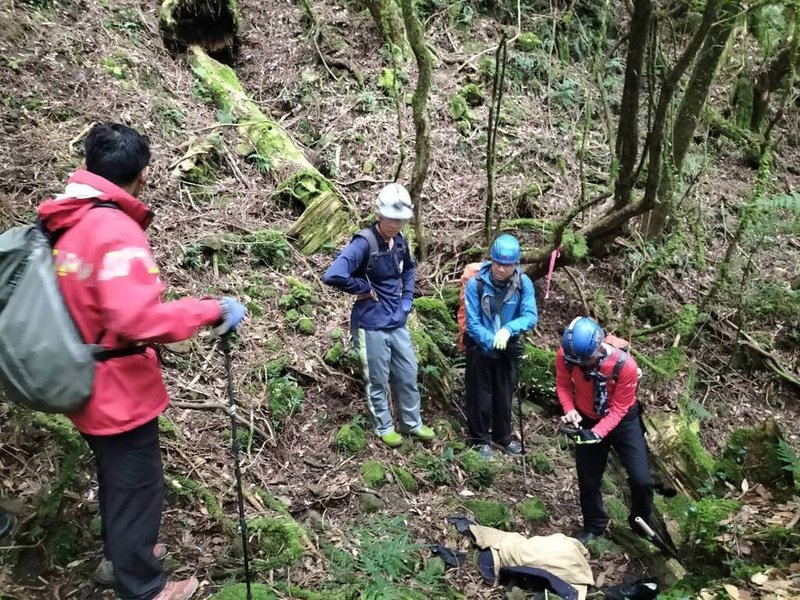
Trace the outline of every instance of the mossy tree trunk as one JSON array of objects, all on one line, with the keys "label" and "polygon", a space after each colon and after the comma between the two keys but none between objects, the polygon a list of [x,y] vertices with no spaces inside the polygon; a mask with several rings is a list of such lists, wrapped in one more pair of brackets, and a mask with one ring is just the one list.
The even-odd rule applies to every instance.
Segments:
[{"label": "mossy tree trunk", "polygon": [[336,240],[351,229],[356,219],[354,212],[345,199],[323,175],[312,165],[287,132],[275,121],[263,113],[244,91],[235,73],[231,68],[216,61],[197,46],[192,46],[192,69],[200,80],[211,90],[218,105],[238,121],[238,131],[252,146],[254,151],[267,166],[275,182],[278,192],[302,204],[305,210],[286,234],[299,241],[301,252],[312,253],[328,242]]},{"label": "mossy tree trunk", "polygon": [[433,62],[432,56],[426,45],[424,31],[413,0],[401,0],[404,20],[409,41],[417,62],[418,74],[417,84],[412,101],[413,117],[415,128],[415,161],[413,166],[411,184],[409,190],[414,207],[415,219],[415,232],[418,260],[427,259],[427,241],[422,220],[422,191],[430,165],[431,146],[430,141],[430,121],[428,111],[428,102],[431,85]]},{"label": "mossy tree trunk", "polygon": [[648,215],[644,234],[651,239],[659,239],[663,233],[672,210],[674,187],[674,182],[680,178],[683,162],[693,137],[726,45],[736,24],[736,16],[741,8],[737,0],[725,0],[717,14],[707,16],[714,20],[702,45],[677,113],[672,129],[672,165],[666,164],[663,173],[655,207]]},{"label": "mossy tree trunk", "polygon": [[392,53],[397,53],[401,56],[407,55],[408,45],[406,39],[403,14],[397,0],[365,0],[365,4],[377,26],[383,41],[389,46]]},{"label": "mossy tree trunk", "polygon": [[616,158],[619,170],[615,188],[615,205],[619,208],[630,203],[635,174],[636,161],[638,156],[639,140],[639,104],[643,75],[644,60],[650,26],[652,7],[652,0],[635,0],[634,11],[631,19],[627,60],[616,146]]}]

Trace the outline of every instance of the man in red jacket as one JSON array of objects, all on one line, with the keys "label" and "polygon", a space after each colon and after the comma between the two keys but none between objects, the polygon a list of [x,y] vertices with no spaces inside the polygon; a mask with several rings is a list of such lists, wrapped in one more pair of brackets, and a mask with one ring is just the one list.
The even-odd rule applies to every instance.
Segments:
[{"label": "man in red jacket", "polygon": [[160,561],[166,551],[157,541],[163,504],[164,485],[157,419],[169,403],[156,352],[148,344],[177,342],[194,336],[201,327],[214,326],[218,335],[233,331],[245,316],[245,307],[232,298],[198,300],[189,298],[163,303],[164,287],[144,233],[154,214],[136,197],[146,184],[150,154],[148,140],[133,129],[120,124],[103,124],[93,127],[85,142],[85,170],[77,170],[69,179],[64,193],[42,203],[37,214],[44,228],[51,234],[60,287],[71,315],[84,339],[110,350],[121,350],[116,358],[97,363],[93,395],[83,409],[68,416],[86,440],[96,458],[105,558],[99,570],[115,585],[118,598],[128,600],[187,600],[200,586],[196,578],[167,583]]},{"label": "man in red jacket", "polygon": [[636,399],[638,368],[634,359],[625,351],[604,342],[605,336],[601,326],[589,317],[580,317],[573,320],[564,332],[561,345],[556,356],[556,384],[558,397],[564,411],[563,422],[580,427],[576,449],[576,461],[582,514],[584,523],[583,530],[575,537],[584,544],[603,534],[608,524],[608,517],[604,509],[601,488],[602,479],[607,463],[609,451],[613,447],[627,473],[631,494],[631,511],[629,523],[634,531],[639,532],[633,521],[637,515],[649,523],[653,499],[653,483],[649,469],[646,444],[640,417],[641,409]]}]

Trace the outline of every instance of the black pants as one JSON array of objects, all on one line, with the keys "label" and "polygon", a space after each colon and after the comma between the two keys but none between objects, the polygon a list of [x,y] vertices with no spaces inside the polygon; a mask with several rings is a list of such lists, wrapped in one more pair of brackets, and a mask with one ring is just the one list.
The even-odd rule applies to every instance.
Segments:
[{"label": "black pants", "polygon": [[[585,530],[600,535],[606,528],[609,520],[604,508],[601,489],[601,481],[607,465],[609,451],[613,447],[626,471],[631,494],[631,513],[629,521],[633,527],[633,519],[638,516],[649,522],[652,510],[653,498],[653,482],[649,469],[647,451],[640,415],[641,407],[637,404],[631,408],[615,429],[610,432],[599,444],[576,445],[576,464],[579,483],[580,501]],[[584,418],[581,427],[590,428],[597,422]]]},{"label": "black pants", "polygon": [[511,441],[512,430],[511,419],[512,400],[517,377],[517,359],[508,352],[498,354],[497,358],[483,355],[477,346],[468,344],[465,379],[466,393],[466,411],[471,444],[487,444],[491,441],[504,446]]},{"label": "black pants", "polygon": [[99,489],[99,499],[105,557],[113,562],[116,579],[117,597],[127,600],[150,600],[164,588],[166,581],[160,561],[152,554],[159,534],[164,494],[164,482],[157,419],[153,420],[135,429],[121,434],[106,436],[83,435],[96,458]]}]

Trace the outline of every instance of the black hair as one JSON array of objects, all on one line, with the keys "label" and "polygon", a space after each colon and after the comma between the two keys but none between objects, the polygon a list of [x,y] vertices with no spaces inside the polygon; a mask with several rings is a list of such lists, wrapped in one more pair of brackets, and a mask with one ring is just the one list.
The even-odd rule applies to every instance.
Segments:
[{"label": "black hair", "polygon": [[94,126],[89,133],[84,143],[86,167],[88,171],[100,176],[119,186],[125,186],[134,182],[143,169],[148,166],[150,159],[149,139],[133,129],[119,123],[102,123]]}]

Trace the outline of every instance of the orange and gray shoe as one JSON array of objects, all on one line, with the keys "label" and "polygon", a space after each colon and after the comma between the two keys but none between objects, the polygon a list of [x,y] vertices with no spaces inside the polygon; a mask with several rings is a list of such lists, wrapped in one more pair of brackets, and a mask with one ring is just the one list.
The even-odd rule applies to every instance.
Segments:
[{"label": "orange and gray shoe", "polygon": [[[105,586],[112,587],[116,582],[113,564],[110,560],[103,558],[93,574],[93,579],[98,583]],[[163,544],[156,544],[153,549],[153,554],[158,560],[163,561],[166,557],[168,553],[166,546]]]}]

